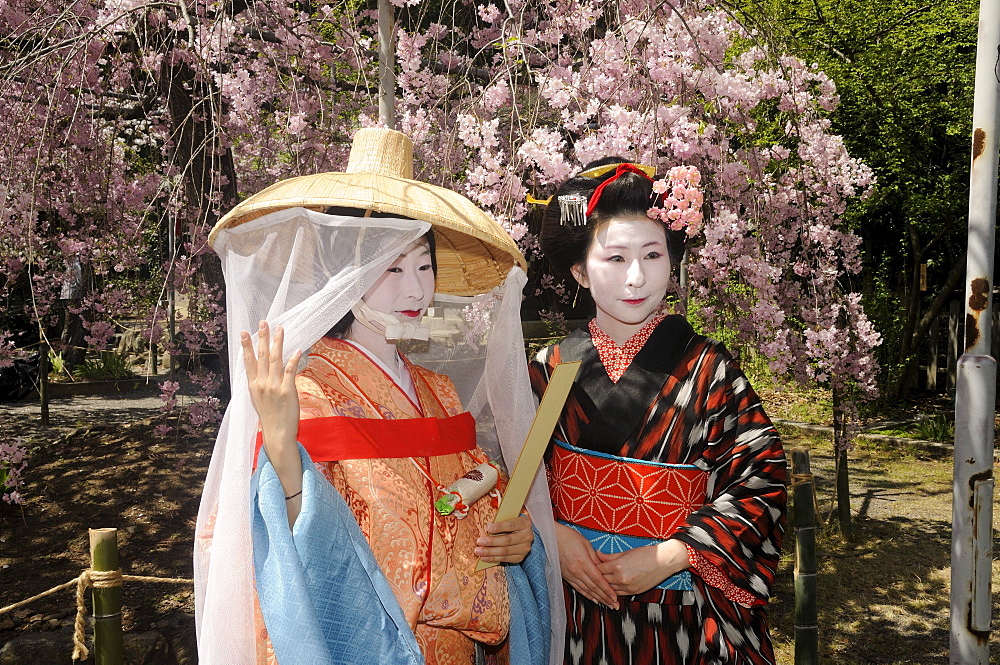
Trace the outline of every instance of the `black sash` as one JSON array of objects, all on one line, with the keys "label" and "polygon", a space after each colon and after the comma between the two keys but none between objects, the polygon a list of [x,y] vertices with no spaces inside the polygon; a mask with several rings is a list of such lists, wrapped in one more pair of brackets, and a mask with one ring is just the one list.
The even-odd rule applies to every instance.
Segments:
[{"label": "black sash", "polygon": [[693,339],[699,337],[682,315],[670,315],[660,323],[617,383],[611,381],[590,336],[588,326],[581,327],[558,344],[562,362],[583,361],[571,392],[589,418],[589,423],[581,426],[579,440],[572,444],[578,447],[614,455],[621,455],[626,442],[637,438],[646,412],[662,390],[668,376],[672,374]]}]

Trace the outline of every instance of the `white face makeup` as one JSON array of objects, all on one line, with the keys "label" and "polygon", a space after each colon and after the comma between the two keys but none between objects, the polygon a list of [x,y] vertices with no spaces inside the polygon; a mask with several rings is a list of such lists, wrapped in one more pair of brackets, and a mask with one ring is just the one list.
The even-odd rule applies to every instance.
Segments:
[{"label": "white face makeup", "polygon": [[363,298],[364,302],[374,310],[391,315],[404,322],[413,322],[418,321],[433,298],[435,282],[430,250],[426,240],[420,238],[406,247],[402,253],[366,293]]},{"label": "white face makeup", "polygon": [[620,345],[637,332],[656,315],[671,279],[671,267],[663,224],[644,217],[613,219],[599,228],[588,250],[585,262],[571,268],[573,275],[582,286],[589,289],[596,305],[596,324]]}]

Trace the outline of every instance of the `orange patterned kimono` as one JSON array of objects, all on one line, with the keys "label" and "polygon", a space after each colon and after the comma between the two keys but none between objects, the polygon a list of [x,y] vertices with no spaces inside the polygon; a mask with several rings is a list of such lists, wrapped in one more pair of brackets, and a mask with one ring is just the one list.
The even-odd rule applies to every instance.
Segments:
[{"label": "orange patterned kimono", "polygon": [[[317,463],[317,467],[344,498],[353,513],[393,591],[429,665],[466,665],[474,661],[474,640],[495,646],[505,640],[511,616],[505,574],[501,565],[476,573],[475,543],[495,517],[496,505],[487,497],[475,503],[465,519],[439,516],[432,506],[439,494],[433,482],[446,486],[488,458],[478,446],[469,451],[431,457],[358,459]],[[311,348],[307,367],[295,378],[300,400],[301,419],[341,416],[373,419],[448,418],[464,411],[450,379],[405,361],[412,377],[419,404],[414,404],[407,394],[375,363],[349,342],[324,337]],[[259,654],[270,652],[259,612]]]}]

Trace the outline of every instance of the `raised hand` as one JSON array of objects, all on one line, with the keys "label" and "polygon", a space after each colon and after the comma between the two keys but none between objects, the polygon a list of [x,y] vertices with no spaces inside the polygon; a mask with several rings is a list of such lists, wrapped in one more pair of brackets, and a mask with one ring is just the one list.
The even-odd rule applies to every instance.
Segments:
[{"label": "raised hand", "polygon": [[249,332],[241,331],[240,335],[251,400],[260,420],[264,445],[269,459],[276,471],[284,489],[286,497],[291,497],[286,503],[289,513],[289,525],[293,524],[301,506],[301,464],[296,441],[298,431],[299,405],[294,378],[301,352],[296,350],[282,368],[281,362],[284,333],[282,328],[277,327],[271,344],[269,327],[265,321],[260,321],[258,351],[255,355]]},{"label": "raised hand", "polygon": [[559,550],[559,557],[562,576],[573,588],[592,601],[617,609],[619,606],[616,594],[614,590],[598,567],[601,560],[589,541],[577,531],[564,525],[556,524],[555,528]]}]

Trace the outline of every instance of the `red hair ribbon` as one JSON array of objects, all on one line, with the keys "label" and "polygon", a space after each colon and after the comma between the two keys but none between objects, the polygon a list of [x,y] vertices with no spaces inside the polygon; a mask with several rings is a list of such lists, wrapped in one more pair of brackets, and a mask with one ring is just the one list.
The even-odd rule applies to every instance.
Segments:
[{"label": "red hair ribbon", "polygon": [[605,187],[625,173],[637,173],[652,182],[652,178],[632,163],[622,163],[617,168],[615,174],[597,186],[590,198],[585,217],[589,218],[596,206]]}]

